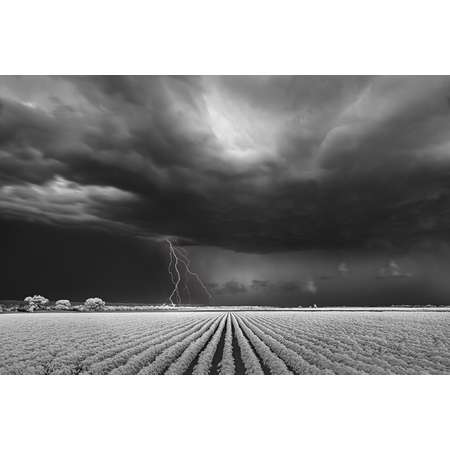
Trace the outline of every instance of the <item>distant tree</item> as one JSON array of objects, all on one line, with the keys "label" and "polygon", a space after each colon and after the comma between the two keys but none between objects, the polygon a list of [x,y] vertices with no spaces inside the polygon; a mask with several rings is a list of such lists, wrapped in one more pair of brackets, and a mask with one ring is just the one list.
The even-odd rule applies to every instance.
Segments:
[{"label": "distant tree", "polygon": [[4,309],[3,307],[4,306],[0,304],[0,313],[2,313]]},{"label": "distant tree", "polygon": [[57,310],[71,310],[72,308],[71,302],[68,300],[62,299],[57,301],[56,300],[55,307],[53,307]]},{"label": "distant tree", "polygon": [[40,295],[32,295],[34,296],[29,296],[24,299],[25,305],[25,310],[29,312],[33,312],[33,311],[41,309],[45,309],[49,304],[49,300],[46,298]]},{"label": "distant tree", "polygon": [[96,298],[89,298],[85,301],[84,305],[87,310],[92,311],[102,311],[105,307],[106,303],[100,298],[94,297]]}]

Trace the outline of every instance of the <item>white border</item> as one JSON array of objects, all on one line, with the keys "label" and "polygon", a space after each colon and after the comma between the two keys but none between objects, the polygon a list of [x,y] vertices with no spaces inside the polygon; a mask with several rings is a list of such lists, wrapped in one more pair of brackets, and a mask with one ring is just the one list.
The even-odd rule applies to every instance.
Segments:
[{"label": "white border", "polygon": [[86,449],[136,449],[140,448],[171,449],[286,449],[290,448],[359,450],[443,448],[448,436],[448,418],[445,412],[450,400],[447,376],[228,376],[224,377],[204,376],[189,377],[177,376],[95,376],[91,377],[51,376],[2,377],[2,404],[0,415],[2,426],[2,447],[9,450],[32,448],[37,450]]},{"label": "white border", "polygon": [[0,36],[2,45],[0,73],[9,74],[260,74],[450,74],[450,60],[448,56],[449,18],[447,2],[443,0],[410,1],[317,0],[311,1],[289,0],[230,0],[224,1],[202,0],[127,1],[107,0],[2,0]]}]

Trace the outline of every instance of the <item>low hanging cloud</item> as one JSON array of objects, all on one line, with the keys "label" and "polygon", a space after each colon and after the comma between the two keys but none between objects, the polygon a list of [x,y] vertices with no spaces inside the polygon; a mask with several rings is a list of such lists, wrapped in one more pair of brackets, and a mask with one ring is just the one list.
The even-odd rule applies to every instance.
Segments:
[{"label": "low hanging cloud", "polygon": [[88,226],[95,224],[155,240],[169,235],[186,242],[261,253],[283,250],[355,248],[408,247],[424,240],[447,240],[450,227],[450,180],[448,176],[450,165],[450,77],[39,77],[0,77],[0,216]]},{"label": "low hanging cloud", "polygon": [[389,264],[383,266],[379,268],[377,278],[412,278],[412,273],[402,270],[398,264],[393,259],[387,263]]},{"label": "low hanging cloud", "polygon": [[230,280],[223,283],[209,283],[208,286],[214,294],[216,296],[229,296],[247,294],[251,295],[255,293],[259,295],[279,295],[294,294],[302,291],[301,284],[295,281],[278,281],[276,282],[268,280],[253,280],[249,285],[235,280]]},{"label": "low hanging cloud", "polygon": [[239,282],[235,280],[231,280],[221,284],[208,284],[214,294],[218,296],[229,295],[233,295],[246,293],[248,290],[244,284]]},{"label": "low hanging cloud", "polygon": [[298,282],[290,280],[291,281],[283,281],[273,282],[269,280],[252,280],[250,287],[253,291],[260,292],[265,291],[275,293],[290,293],[295,292],[300,290],[300,285]]},{"label": "low hanging cloud", "polygon": [[308,280],[303,284],[302,289],[303,292],[314,295],[317,294],[318,291],[317,286],[314,280]]},{"label": "low hanging cloud", "polygon": [[118,204],[132,202],[134,195],[111,186],[81,185],[75,182],[71,182],[57,175],[55,178],[41,185],[31,183],[4,185],[0,187],[0,208],[6,214],[16,218],[28,218],[41,216],[45,220],[59,224],[102,224],[109,228],[126,228],[125,224],[115,222],[109,217],[109,209],[117,206]]}]

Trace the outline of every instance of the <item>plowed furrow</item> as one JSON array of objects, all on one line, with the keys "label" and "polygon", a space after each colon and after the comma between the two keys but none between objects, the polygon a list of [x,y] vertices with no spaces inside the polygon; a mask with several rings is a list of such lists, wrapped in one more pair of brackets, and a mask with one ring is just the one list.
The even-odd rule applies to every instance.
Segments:
[{"label": "plowed furrow", "polygon": [[120,362],[118,364],[114,361],[111,361],[116,367],[108,373],[115,374],[134,374],[139,372],[144,367],[156,358],[159,354],[172,345],[183,339],[202,327],[206,323],[211,319],[203,319],[190,326],[186,327],[183,331],[160,336],[155,342],[146,346],[137,354],[130,355],[128,354],[122,355]]},{"label": "plowed furrow", "polygon": [[[231,313],[233,328],[235,333],[237,345],[239,349],[240,355],[240,359],[245,367],[245,374],[254,374],[263,375],[264,373],[260,362],[258,357],[252,348],[247,339],[244,335],[236,319],[235,314]],[[240,368],[236,364],[236,369]],[[238,361],[237,357],[234,361]]]},{"label": "plowed furrow", "polygon": [[239,324],[249,340],[253,345],[256,351],[260,357],[264,364],[269,369],[271,374],[282,374],[286,375],[292,373],[288,368],[282,359],[281,359],[272,351],[270,347],[263,342],[253,331],[248,325],[243,317],[238,316],[237,321],[238,319]]},{"label": "plowed furrow", "polygon": [[194,360],[192,364],[194,365],[193,371],[191,373],[195,375],[200,374],[207,374],[211,373],[213,366],[213,360],[222,337],[227,318],[228,316],[224,315],[218,326],[217,330],[210,340],[209,340],[204,348],[197,356],[196,361]]},{"label": "plowed furrow", "polygon": [[[165,372],[173,362],[175,362],[191,344],[201,337],[206,333],[207,338],[209,339],[208,334],[213,332],[216,325],[221,318],[216,317],[209,320],[202,326],[198,329],[192,332],[188,332],[183,339],[173,342],[169,345],[158,355],[154,359],[150,364],[144,366],[138,373],[139,375],[154,374],[161,374]],[[193,355],[189,354],[184,361],[176,365],[178,369],[183,368],[185,371],[188,366],[185,366],[184,362]],[[172,370],[171,374],[177,374],[176,370]]]}]

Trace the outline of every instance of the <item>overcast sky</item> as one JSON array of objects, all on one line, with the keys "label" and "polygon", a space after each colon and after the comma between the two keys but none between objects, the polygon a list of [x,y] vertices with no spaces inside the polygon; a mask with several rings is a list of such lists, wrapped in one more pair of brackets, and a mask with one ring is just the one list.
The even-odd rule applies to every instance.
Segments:
[{"label": "overcast sky", "polygon": [[170,289],[165,237],[187,247],[194,267],[211,287],[218,303],[249,302],[351,303],[358,304],[390,302],[409,294],[412,302],[449,301],[450,288],[447,282],[450,229],[450,77],[354,77],[348,76],[236,77],[0,77],[0,210],[2,298],[19,298],[34,293],[61,298],[82,298],[99,294],[107,300],[164,301]]}]

